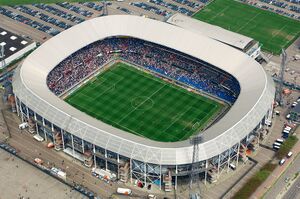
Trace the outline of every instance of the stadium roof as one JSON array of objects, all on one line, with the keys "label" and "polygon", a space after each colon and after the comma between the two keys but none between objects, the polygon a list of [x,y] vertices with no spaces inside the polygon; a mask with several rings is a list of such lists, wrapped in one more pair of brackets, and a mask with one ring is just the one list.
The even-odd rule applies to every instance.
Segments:
[{"label": "stadium roof", "polygon": [[233,75],[240,83],[241,91],[237,100],[225,116],[208,129],[203,132],[203,142],[199,146],[199,152],[200,160],[205,160],[223,152],[237,143],[253,130],[266,114],[273,101],[275,91],[272,79],[268,76],[260,65],[248,56],[236,49],[222,43],[209,38],[166,23],[142,17],[126,15],[113,15],[104,17],[95,18],[79,24],[51,38],[26,58],[22,65],[15,73],[13,83],[14,91],[17,97],[31,109],[51,122],[73,134],[94,144],[128,157],[145,162],[165,165],[186,164],[192,162],[193,147],[188,140],[170,143],[154,141],[128,133],[104,123],[81,112],[53,94],[47,86],[46,79],[49,72],[72,53],[89,44],[102,39],[113,36],[130,36],[166,46],[201,59]]},{"label": "stadium roof", "polygon": [[178,13],[176,13],[167,20],[168,23],[184,28],[184,29],[192,31],[196,33],[199,33],[203,35],[224,43],[237,48],[243,50],[254,41],[252,38],[233,32],[227,30],[218,26],[209,24],[196,19],[194,19]]},{"label": "stadium roof", "polygon": [[5,56],[4,57],[5,59],[16,53],[26,47],[32,43],[32,41],[27,40],[22,37],[0,27],[0,46],[4,46],[5,54],[4,52]]}]

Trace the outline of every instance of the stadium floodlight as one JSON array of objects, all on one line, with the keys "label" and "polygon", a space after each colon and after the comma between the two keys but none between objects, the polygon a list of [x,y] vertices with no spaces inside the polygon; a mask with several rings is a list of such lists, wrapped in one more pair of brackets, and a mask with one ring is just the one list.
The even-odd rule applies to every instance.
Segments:
[{"label": "stadium floodlight", "polygon": [[[190,193],[190,198],[200,199],[200,194],[199,175],[199,170],[197,166],[199,161],[199,145],[202,141],[202,137],[200,135],[196,135],[196,136],[191,137],[190,141],[193,146],[193,154],[191,167],[190,174],[190,181],[189,185]],[[196,184],[196,188],[194,191],[193,188],[193,184]]]},{"label": "stadium floodlight", "polygon": [[283,105],[282,93],[283,91],[284,75],[285,69],[287,62],[287,55],[285,50],[283,49],[282,48],[282,52],[281,56],[282,58],[281,62],[281,66],[280,79],[278,90],[277,93],[277,99],[280,105]]}]

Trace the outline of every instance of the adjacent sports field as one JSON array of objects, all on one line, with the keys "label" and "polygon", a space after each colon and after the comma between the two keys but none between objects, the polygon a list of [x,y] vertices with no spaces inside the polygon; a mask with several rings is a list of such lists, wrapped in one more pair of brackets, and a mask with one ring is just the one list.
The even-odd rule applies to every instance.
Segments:
[{"label": "adjacent sports field", "polygon": [[238,2],[233,0],[215,0],[202,10],[201,10],[193,16],[194,18],[222,27],[231,31],[239,33],[249,37],[253,38],[263,44],[262,49],[269,52],[276,54],[280,54],[282,48],[287,48],[300,34],[300,22],[278,14],[260,9],[244,4]]},{"label": "adjacent sports field", "polygon": [[211,99],[188,91],[137,69],[124,63],[117,63],[93,79],[66,98],[68,103],[91,116],[111,125],[131,133],[150,139],[163,142],[172,142],[184,140],[188,138],[207,124],[215,116],[219,113],[223,105]]}]

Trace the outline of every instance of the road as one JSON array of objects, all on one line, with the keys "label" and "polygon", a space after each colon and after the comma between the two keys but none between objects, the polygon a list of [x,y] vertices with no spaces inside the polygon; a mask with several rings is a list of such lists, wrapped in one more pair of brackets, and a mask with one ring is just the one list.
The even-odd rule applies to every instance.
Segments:
[{"label": "road", "polygon": [[283,199],[293,199],[300,198],[300,178],[298,177],[297,179],[288,191],[284,196]]},{"label": "road", "polygon": [[[281,198],[278,196],[281,196],[286,191],[287,187],[287,186],[294,177],[297,172],[299,171],[300,160],[300,156],[299,154],[289,166],[285,172],[280,176],[276,182],[270,189],[266,194],[264,198],[267,199]],[[290,180],[286,181],[287,177]],[[297,194],[300,194],[300,189],[298,191],[299,193]],[[300,183],[299,179],[296,180]],[[288,188],[292,189],[289,187],[288,187]]]},{"label": "road", "polygon": [[0,184],[0,198],[21,198],[21,197],[34,199],[37,198],[48,198],[63,199],[67,198],[78,199],[88,199],[78,192],[73,190],[68,186],[64,184],[52,177],[39,170],[20,159],[16,157],[1,149],[0,150],[0,182],[5,182]]}]

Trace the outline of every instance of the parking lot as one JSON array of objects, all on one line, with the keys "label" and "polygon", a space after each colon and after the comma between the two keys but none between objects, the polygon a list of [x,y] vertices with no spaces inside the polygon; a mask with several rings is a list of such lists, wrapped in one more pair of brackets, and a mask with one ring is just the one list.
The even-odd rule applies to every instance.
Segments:
[{"label": "parking lot", "polygon": [[16,6],[4,6],[0,7],[0,25],[7,29],[17,33],[29,36],[34,40],[42,42],[58,34],[62,31],[67,29],[86,20],[106,14],[129,14],[143,16],[160,20],[164,20],[176,12],[190,16],[208,3],[208,0],[151,0],[147,2],[143,1],[140,2],[135,0],[128,0],[126,1],[115,1],[106,3],[107,7],[101,2],[69,3],[45,4],[20,5]]},{"label": "parking lot", "polygon": [[[45,5],[46,4],[38,4],[12,7],[6,6],[0,7],[0,26],[24,36],[28,36],[34,40],[43,42],[62,31],[91,18],[102,16],[104,9],[102,2],[91,2],[89,3],[65,3]],[[13,157],[0,149],[0,159],[3,163],[0,170],[2,180],[7,178],[11,188],[7,189],[4,198],[16,198],[21,196],[33,198],[54,198],[53,191],[57,192],[56,198],[83,198],[80,194],[70,189],[56,180],[21,161]],[[250,161],[238,168],[236,172],[230,172],[222,177],[218,183],[204,187],[203,195],[207,198],[223,197],[228,198],[234,194],[247,180],[254,173],[266,162],[270,159],[275,152],[271,149],[274,141],[281,136],[281,132],[288,109],[279,109],[283,115],[273,118],[276,120],[273,124],[272,131],[265,143],[262,143],[257,155],[253,157],[256,162]],[[147,1],[127,0],[123,2],[115,2],[109,3],[107,8],[108,14],[130,14],[148,17],[164,21],[168,17],[176,11],[189,16],[207,4],[208,0],[153,0]],[[109,189],[112,193],[115,189],[116,185],[111,186],[95,180],[87,169],[80,172],[72,177],[77,181],[87,185],[94,191],[102,192],[104,196],[109,196]],[[285,80],[300,85],[300,61],[290,61],[285,72]],[[286,11],[291,17],[300,16],[300,14],[288,9],[293,3],[285,2],[289,5],[284,9],[269,3],[260,1],[261,5],[267,6],[279,13],[285,15]],[[280,62],[280,57],[271,57],[271,62],[264,67],[271,75],[275,73],[279,74]],[[22,146],[22,135],[15,133],[15,139],[11,142],[16,146]],[[50,159],[59,164],[60,156],[55,157],[44,149],[46,158]],[[289,47],[288,54],[290,59],[300,51],[295,47]],[[39,153],[24,148],[23,155],[33,156]],[[22,180],[26,186],[22,186],[16,183],[14,179],[18,174]],[[291,102],[296,99],[297,93],[286,97],[286,103]],[[33,148],[32,140],[27,135],[24,141]],[[75,166],[69,168],[71,173],[78,170]],[[4,188],[2,183],[0,185],[0,191]],[[85,175],[85,179],[82,179],[81,173]],[[15,167],[19,164],[18,169],[10,169]],[[282,13],[276,9],[284,10]],[[72,158],[68,161],[72,164]]]},{"label": "parking lot", "polygon": [[28,198],[32,199],[43,198],[54,198],[59,199],[72,198],[77,199],[86,198],[78,192],[71,189],[67,186],[46,174],[38,170],[32,166],[1,149],[0,150],[0,181],[6,183],[0,183],[1,194],[0,198]]},{"label": "parking lot", "polygon": [[288,17],[300,20],[300,5],[299,0],[241,0],[241,1],[262,9],[268,10],[275,13]]}]

